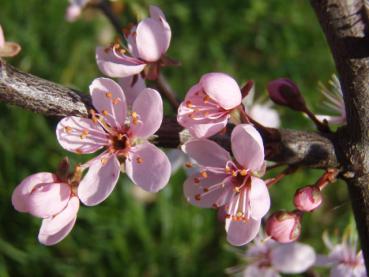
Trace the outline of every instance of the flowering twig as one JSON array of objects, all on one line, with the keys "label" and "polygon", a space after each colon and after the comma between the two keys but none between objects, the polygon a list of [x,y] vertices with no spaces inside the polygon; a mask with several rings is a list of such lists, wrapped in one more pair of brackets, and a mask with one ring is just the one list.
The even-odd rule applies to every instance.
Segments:
[{"label": "flowering twig", "polygon": [[[124,37],[123,26],[120,20],[114,13],[112,10],[111,5],[108,0],[102,0],[97,4],[94,6],[99,9],[103,12],[103,13],[109,20],[113,26],[120,38],[124,41],[127,39]],[[156,83],[160,93],[166,98],[174,110],[176,111],[179,105],[175,92],[172,90],[168,82],[162,74],[161,73],[156,81]]]}]

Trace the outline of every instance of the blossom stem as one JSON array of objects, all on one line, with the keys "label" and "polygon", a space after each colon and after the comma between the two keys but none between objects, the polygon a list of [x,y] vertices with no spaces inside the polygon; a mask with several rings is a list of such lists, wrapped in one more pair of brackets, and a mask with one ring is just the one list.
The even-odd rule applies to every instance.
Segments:
[{"label": "blossom stem", "polygon": [[269,188],[270,187],[278,182],[286,176],[292,174],[297,171],[298,167],[294,166],[290,166],[288,167],[276,176],[270,179],[266,180],[266,184]]},{"label": "blossom stem", "polygon": [[315,185],[319,190],[323,190],[327,185],[336,181],[336,179],[337,175],[341,172],[339,170],[335,168],[330,168],[332,169],[327,169],[325,172],[318,180],[315,184]]},{"label": "blossom stem", "polygon": [[314,123],[319,131],[327,133],[331,133],[331,131],[329,127],[325,122],[321,122],[315,115],[313,112],[311,112],[305,105],[305,109],[304,112]]}]

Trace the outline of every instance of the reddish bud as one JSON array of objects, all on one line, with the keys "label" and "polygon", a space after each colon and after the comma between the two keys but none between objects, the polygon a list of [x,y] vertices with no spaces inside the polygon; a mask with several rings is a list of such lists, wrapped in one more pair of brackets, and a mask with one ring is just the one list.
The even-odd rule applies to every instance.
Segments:
[{"label": "reddish bud", "polygon": [[274,102],[280,105],[286,106],[292,109],[305,112],[306,110],[306,105],[304,100],[297,85],[292,81],[286,78],[280,78],[269,82],[267,89],[270,97]]},{"label": "reddish bud", "polygon": [[61,181],[66,181],[68,178],[69,173],[70,169],[70,162],[68,157],[64,157],[62,161],[59,164],[55,173]]},{"label": "reddish bud", "polygon": [[268,236],[269,236],[278,242],[283,243],[288,243],[297,240],[301,233],[301,213],[298,211],[290,212],[286,212],[280,211],[272,214],[268,219],[266,223],[266,227],[265,229]]},{"label": "reddish bud", "polygon": [[314,186],[307,186],[297,190],[294,197],[294,204],[297,209],[304,212],[310,212],[314,210],[319,207],[322,202],[323,199],[321,191],[316,187]]}]

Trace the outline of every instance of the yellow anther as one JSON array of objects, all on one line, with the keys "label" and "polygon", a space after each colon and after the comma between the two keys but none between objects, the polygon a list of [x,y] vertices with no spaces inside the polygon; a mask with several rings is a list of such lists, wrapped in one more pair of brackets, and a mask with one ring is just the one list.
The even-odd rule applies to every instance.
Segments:
[{"label": "yellow anther", "polygon": [[203,101],[205,104],[209,102],[210,98],[208,95],[206,95],[203,97]]},{"label": "yellow anther", "polygon": [[204,178],[208,178],[208,173],[205,171],[203,171],[199,174]]},{"label": "yellow anther", "polygon": [[188,162],[186,164],[185,162],[185,167],[190,168],[194,167],[193,166],[192,163]]},{"label": "yellow anther", "polygon": [[122,140],[124,136],[123,134],[119,133],[117,136],[118,141],[119,140]]},{"label": "yellow anther", "polygon": [[144,162],[143,158],[139,157],[138,158],[137,156],[136,161],[138,164],[142,164]]},{"label": "yellow anther", "polygon": [[135,125],[137,125],[139,120],[138,121],[138,116],[137,112],[133,111],[132,114],[132,123]]},{"label": "yellow anther", "polygon": [[102,165],[106,165],[108,161],[108,159],[106,158],[101,158],[101,160],[100,160],[102,164]]},{"label": "yellow anther", "polygon": [[121,99],[118,97],[113,100],[112,101],[113,105],[116,105],[121,102]]},{"label": "yellow anther", "polygon": [[226,166],[225,169],[225,173],[227,174],[231,173],[231,171],[230,167]]},{"label": "yellow anther", "polygon": [[103,110],[102,113],[105,117],[106,116],[109,114],[107,110]]},{"label": "yellow anther", "polygon": [[71,133],[73,129],[69,126],[65,126],[64,129],[65,132],[69,134]]},{"label": "yellow anther", "polygon": [[235,192],[239,193],[240,191],[240,187],[234,187],[233,191],[234,189],[234,193]]},{"label": "yellow anther", "polygon": [[243,176],[246,176],[247,174],[247,170],[246,169],[242,169],[240,173],[242,177]]},{"label": "yellow anther", "polygon": [[193,106],[192,102],[189,100],[187,101],[186,102],[186,107],[188,108],[192,108]]},{"label": "yellow anther", "polygon": [[107,98],[111,99],[113,96],[114,95],[110,92],[106,92],[105,95]]},{"label": "yellow anther", "polygon": [[88,136],[89,132],[88,130],[83,130],[80,136],[80,139],[84,139]]},{"label": "yellow anther", "polygon": [[233,170],[232,172],[232,176],[235,177],[236,177],[238,173],[236,172],[238,171]]},{"label": "yellow anther", "polygon": [[241,211],[238,211],[236,215],[238,217],[243,217],[244,215],[245,214]]}]

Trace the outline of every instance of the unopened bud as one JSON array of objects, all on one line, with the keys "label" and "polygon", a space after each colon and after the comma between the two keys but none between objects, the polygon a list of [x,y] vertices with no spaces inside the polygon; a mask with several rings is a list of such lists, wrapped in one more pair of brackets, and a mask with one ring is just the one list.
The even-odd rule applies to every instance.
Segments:
[{"label": "unopened bud", "polygon": [[294,82],[289,79],[285,78],[281,78],[272,81],[269,83],[267,88],[270,98],[276,103],[280,105],[286,106],[292,109],[299,111],[306,111],[306,105],[303,97],[302,96],[298,87]]},{"label": "unopened bud", "polygon": [[297,190],[294,197],[294,204],[297,209],[304,212],[310,212],[314,210],[320,206],[322,202],[323,199],[321,191],[316,187],[314,186],[307,186]]},{"label": "unopened bud", "polygon": [[291,212],[286,212],[280,211],[271,215],[268,219],[266,223],[266,227],[265,229],[268,236],[269,236],[278,242],[283,243],[288,243],[297,240],[301,233],[301,215],[299,211]]},{"label": "unopened bud", "polygon": [[70,169],[70,162],[68,157],[64,157],[60,163],[59,164],[55,173],[61,181],[66,181],[68,177]]}]

